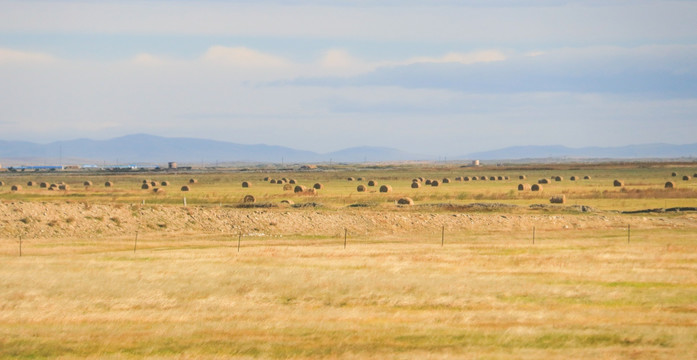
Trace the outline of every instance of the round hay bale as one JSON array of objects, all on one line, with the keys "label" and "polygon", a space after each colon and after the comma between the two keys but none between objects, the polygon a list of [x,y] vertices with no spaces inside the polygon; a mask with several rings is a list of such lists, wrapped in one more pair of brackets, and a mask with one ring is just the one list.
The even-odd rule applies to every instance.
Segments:
[{"label": "round hay bale", "polygon": [[242,187],[245,188],[250,188],[252,186],[251,182],[245,181],[243,182],[242,183]]},{"label": "round hay bale", "polygon": [[22,186],[20,185],[12,185],[11,190],[12,191],[20,191],[22,190]]},{"label": "round hay bale", "polygon": [[355,178],[351,177],[349,177],[348,176],[347,181],[355,181]]},{"label": "round hay bale", "polygon": [[527,176],[525,175],[519,175],[519,179],[522,180],[528,179],[527,178]]},{"label": "round hay bale", "polygon": [[141,183],[146,184],[151,182],[151,180],[147,179],[145,179],[141,181],[143,182]]},{"label": "round hay bale", "polygon": [[542,185],[538,184],[533,184],[531,187],[531,191],[542,191]]},{"label": "round hay bale", "polygon": [[288,178],[284,177],[280,180],[284,180],[282,181],[287,182],[290,180]]},{"label": "round hay bale", "polygon": [[152,186],[148,183],[143,183],[141,187],[141,189],[146,189],[146,190],[151,188]]},{"label": "round hay bale", "polygon": [[494,181],[498,179],[494,176],[490,176],[489,179],[489,180]]},{"label": "round hay bale", "polygon": [[289,182],[289,184],[296,184],[296,180],[294,179],[290,179]]},{"label": "round hay bale", "polygon": [[369,180],[371,181],[368,181],[367,185],[373,187],[377,185],[377,182],[373,180]]},{"label": "round hay bale", "polygon": [[412,183],[418,183],[422,182],[417,178],[413,178],[415,179],[412,179]]},{"label": "round hay bale", "polygon": [[613,185],[615,187],[621,187],[625,186],[625,185],[624,181],[620,180],[614,180]]},{"label": "round hay bale", "polygon": [[256,202],[256,200],[254,196],[252,195],[247,195],[243,198],[243,202],[246,203],[252,203]]},{"label": "round hay bale", "polygon": [[510,179],[509,176],[504,176],[504,180],[509,180]]},{"label": "round hay bale", "polygon": [[46,188],[50,185],[46,182],[41,182],[39,186],[41,187],[39,188]]},{"label": "round hay bale", "polygon": [[165,192],[165,190],[161,188],[153,188],[153,193],[158,194],[164,194]]},{"label": "round hay bale", "polygon": [[264,176],[263,181],[269,181],[270,179],[268,176],[266,177],[265,178]]},{"label": "round hay bale", "polygon": [[470,181],[470,177],[469,176],[465,176],[463,179],[463,181]]},{"label": "round hay bale", "polygon": [[577,176],[572,176],[568,179],[571,181],[576,181],[578,179]]},{"label": "round hay bale", "polygon": [[419,182],[422,182],[422,184],[425,180],[426,179],[422,177],[418,177]]},{"label": "round hay bale", "polygon": [[499,176],[498,175],[497,180],[501,181],[505,179],[504,178],[503,176]]},{"label": "round hay bale", "polygon": [[162,181],[161,184],[161,186],[169,186],[170,184],[170,182],[168,181]]},{"label": "round hay bale", "polygon": [[153,181],[149,184],[153,187],[154,187],[158,185],[157,181]]},{"label": "round hay bale", "polygon": [[400,205],[414,205],[414,203],[413,199],[406,197],[405,198],[401,198],[396,202]]},{"label": "round hay bale", "polygon": [[291,205],[295,203],[291,200],[284,199],[283,201],[282,199],[280,203],[282,204],[286,204]]},{"label": "round hay bale", "polygon": [[434,187],[438,187],[440,184],[441,183],[437,180],[432,180],[430,185]]},{"label": "round hay bale", "polygon": [[51,183],[49,186],[49,190],[54,190],[58,188],[58,184],[54,183]]},{"label": "round hay bale", "polygon": [[411,184],[411,188],[419,188],[421,187],[421,183],[417,182],[414,182]]},{"label": "round hay bale", "polygon": [[360,192],[365,192],[367,191],[367,187],[366,186],[361,184],[362,185],[357,186],[357,191]]},{"label": "round hay bale", "polygon": [[676,172],[672,172],[671,175],[671,176],[676,177],[677,175],[677,173]]},{"label": "round hay bale", "polygon": [[664,187],[667,188],[671,189],[676,188],[676,183],[672,181],[667,181],[669,182],[666,182]]},{"label": "round hay bale", "polygon": [[194,184],[198,183],[198,180],[193,178],[192,178],[190,179],[189,180],[189,184]]},{"label": "round hay bale", "polygon": [[481,181],[487,181],[488,178],[485,176],[480,176],[479,179]]},{"label": "round hay bale", "polygon": [[283,186],[283,190],[286,191],[292,191],[293,189],[293,185],[289,184],[284,184]]},{"label": "round hay bale", "polygon": [[529,184],[519,184],[518,187],[518,191],[529,191],[531,189],[531,185]]},{"label": "round hay bale", "polygon": [[443,178],[442,181],[443,184],[447,183],[451,183],[451,179],[447,178]]},{"label": "round hay bale", "polygon": [[555,195],[550,198],[550,203],[557,204],[565,204],[566,202],[566,196],[564,195]]},{"label": "round hay bale", "polygon": [[382,193],[388,193],[392,191],[392,187],[389,185],[382,185],[379,190]]},{"label": "round hay bale", "polygon": [[60,184],[58,188],[60,189],[58,190],[69,190],[70,188],[70,186],[66,184]]},{"label": "round hay bale", "polygon": [[84,184],[82,185],[87,186],[91,186],[93,185],[92,181],[86,181],[82,183]]},{"label": "round hay bale", "polygon": [[558,182],[562,181],[563,179],[563,177],[561,176],[557,176],[553,178],[555,179],[554,180]]},{"label": "round hay bale", "polygon": [[582,179],[587,180],[591,180],[591,176],[587,175]]},{"label": "round hay bale", "polygon": [[688,181],[692,178],[688,175],[684,175],[682,178],[683,181]]},{"label": "round hay bale", "polygon": [[695,173],[694,172],[693,177],[696,177],[697,179],[697,173]]},{"label": "round hay bale", "polygon": [[277,182],[277,180],[275,179],[271,179],[270,182],[272,184],[276,184]]},{"label": "round hay bale", "polygon": [[181,191],[186,192],[190,191],[190,187],[186,185],[185,185],[181,187]]},{"label": "round hay bale", "polygon": [[276,184],[287,184],[288,182],[287,180],[283,179],[278,179],[276,182]]},{"label": "round hay bale", "polygon": [[301,185],[297,185],[296,187],[295,185],[294,191],[295,193],[299,193],[307,191],[307,189],[306,187]]},{"label": "round hay bale", "polygon": [[113,186],[113,182],[109,181],[106,181],[104,185],[106,187],[111,187]]},{"label": "round hay bale", "polygon": [[365,178],[363,177],[359,177],[355,180],[360,181],[365,181]]},{"label": "round hay bale", "polygon": [[0,186],[4,186],[5,185],[4,181],[0,181]]},{"label": "round hay bale", "polygon": [[472,175],[471,180],[475,181],[479,180],[478,177],[479,176],[473,176]]},{"label": "round hay bale", "polygon": [[323,184],[319,183],[315,183],[313,186],[313,188],[319,190],[319,189],[323,189],[324,188]]},{"label": "round hay bale", "polygon": [[27,183],[27,187],[28,186],[30,187],[35,185],[35,182],[33,181],[28,181]]},{"label": "round hay bale", "polygon": [[432,184],[432,180],[430,179],[426,179],[425,181],[425,185],[430,185]]},{"label": "round hay bale", "polygon": [[455,181],[463,181],[463,178],[460,176],[459,176],[455,178]]},{"label": "round hay bale", "polygon": [[538,184],[549,184],[550,182],[550,180],[546,178],[543,178],[538,180]]}]

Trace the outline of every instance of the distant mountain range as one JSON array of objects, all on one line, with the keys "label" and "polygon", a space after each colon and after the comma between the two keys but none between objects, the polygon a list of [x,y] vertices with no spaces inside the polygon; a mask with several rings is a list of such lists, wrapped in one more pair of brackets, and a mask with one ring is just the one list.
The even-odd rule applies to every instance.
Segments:
[{"label": "distant mountain range", "polygon": [[[57,164],[61,161],[65,164],[164,164],[172,160],[182,164],[250,162],[255,163],[270,163],[339,162],[375,162],[425,160],[433,160],[433,156],[411,153],[392,148],[380,147],[355,147],[324,154],[285,147],[260,144],[256,145],[247,145],[211,140],[188,138],[169,138],[143,134],[136,134],[105,140],[80,139],[42,144],[20,141],[0,141],[0,164],[4,162],[5,166],[26,164],[27,165]],[[451,158],[461,160],[477,159],[482,160],[559,159],[593,159],[680,158],[697,156],[697,144],[682,145],[660,144],[648,144],[617,147],[598,147],[570,148],[562,146],[520,146],[470,154]]]}]

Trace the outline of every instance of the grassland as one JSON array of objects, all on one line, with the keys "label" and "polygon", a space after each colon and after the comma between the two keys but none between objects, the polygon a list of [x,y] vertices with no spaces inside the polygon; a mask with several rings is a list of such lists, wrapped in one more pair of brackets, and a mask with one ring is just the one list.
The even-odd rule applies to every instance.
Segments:
[{"label": "grassland", "polygon": [[[696,168],[681,164],[615,164],[604,166],[559,165],[549,169],[492,167],[478,169],[414,165],[372,168],[339,168],[316,172],[264,170],[168,174],[0,174],[0,195],[0,358],[404,358],[540,359],[597,358],[657,359],[697,358],[697,215],[691,213],[622,214],[617,211],[677,206],[697,206],[695,182],[672,178],[671,172],[692,175]],[[411,190],[411,178],[421,176],[437,179],[475,174],[511,177],[508,181],[460,182]],[[313,196],[299,196],[261,180],[264,176],[293,178],[305,186],[322,182],[326,187]],[[553,175],[563,176],[565,181],[549,184],[541,194],[514,192],[520,173],[528,176],[527,183]],[[245,194],[254,194],[258,202],[276,204],[282,199],[323,204],[317,207],[237,208]],[[393,194],[357,193],[349,175],[393,186]],[[593,212],[581,212],[565,207],[528,208],[529,204],[546,204],[552,194],[565,194],[570,203],[593,206]],[[31,181],[68,182],[69,192],[24,187],[21,192],[9,192],[9,185]],[[172,182],[165,194],[153,194],[138,187],[144,178]],[[397,207],[393,201],[402,195],[416,199],[417,207]],[[473,202],[518,205],[479,209],[463,206]],[[187,194],[178,190],[192,176],[199,180]],[[591,175],[591,181],[569,182],[570,175]],[[662,189],[667,180],[677,181],[678,190]],[[626,181],[624,189],[611,186],[615,177]],[[115,182],[115,189],[101,187],[106,180]],[[253,181],[252,188],[241,188],[241,181]],[[86,179],[95,182],[89,189],[81,185]],[[625,225],[632,224],[630,243]],[[343,229],[349,230],[345,249]],[[185,195],[189,206],[181,206]]]}]

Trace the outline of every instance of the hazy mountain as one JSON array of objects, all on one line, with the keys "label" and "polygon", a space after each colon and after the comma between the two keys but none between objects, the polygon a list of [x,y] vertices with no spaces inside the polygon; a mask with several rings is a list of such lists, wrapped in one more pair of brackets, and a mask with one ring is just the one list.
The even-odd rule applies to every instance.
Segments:
[{"label": "hazy mountain", "polygon": [[632,159],[647,158],[670,158],[693,157],[697,156],[697,143],[695,144],[680,145],[664,144],[655,144],[633,145],[617,147],[593,147],[571,148],[559,145],[549,146],[518,146],[489,151],[473,153],[462,157],[464,159],[478,159],[483,160],[506,159],[532,159],[555,158],[599,159],[604,158]]},{"label": "hazy mountain", "polygon": [[380,147],[371,147],[365,146],[363,147],[354,147],[329,153],[325,155],[337,162],[366,162],[403,161],[427,159],[431,157],[424,155],[420,155],[406,152],[392,148]]}]

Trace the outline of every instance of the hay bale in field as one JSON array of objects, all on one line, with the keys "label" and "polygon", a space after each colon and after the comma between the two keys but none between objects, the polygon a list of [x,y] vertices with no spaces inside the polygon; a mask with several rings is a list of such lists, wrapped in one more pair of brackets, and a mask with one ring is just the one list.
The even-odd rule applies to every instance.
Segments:
[{"label": "hay bale in field", "polygon": [[35,182],[33,181],[28,181],[27,183],[27,187],[28,186],[30,187],[35,185]]},{"label": "hay bale in field", "polygon": [[347,181],[355,181],[355,178],[353,177],[349,177],[348,176]]},{"label": "hay bale in field", "polygon": [[151,180],[147,179],[145,179],[141,181],[143,182],[141,183],[146,184],[151,182]]},{"label": "hay bale in field", "polygon": [[280,180],[284,180],[282,181],[287,182],[290,180],[288,178],[284,177]]},{"label": "hay bale in field", "polygon": [[671,189],[676,188],[676,183],[672,181],[667,181],[669,182],[666,182],[664,187],[667,188]]},{"label": "hay bale in field", "polygon": [[414,203],[413,199],[406,197],[405,198],[401,198],[396,202],[400,205],[414,205]]},{"label": "hay bale in field", "polygon": [[367,191],[367,187],[364,185],[361,185],[357,186],[357,191],[360,192],[365,192]]},{"label": "hay bale in field", "polygon": [[693,177],[696,177],[697,179],[697,173],[695,173],[694,172]]},{"label": "hay bale in field", "polygon": [[241,184],[243,188],[250,188],[252,186],[251,182],[247,181],[243,181],[245,182],[241,182],[243,183]]},{"label": "hay bale in field", "polygon": [[531,189],[531,185],[529,184],[519,184],[517,189],[519,190],[517,191],[529,191]]},{"label": "hay bale in field", "polygon": [[49,190],[54,190],[58,188],[58,184],[54,183],[51,183],[49,186]]},{"label": "hay bale in field", "polygon": [[170,184],[170,182],[168,181],[162,181],[160,185],[163,186],[169,186]]},{"label": "hay bale in field", "polygon": [[293,189],[293,185],[289,184],[284,184],[283,186],[283,190],[286,191],[292,191]]},{"label": "hay bale in field", "polygon": [[39,186],[41,187],[39,188],[46,188],[50,185],[49,184],[45,182],[41,182]]},{"label": "hay bale in field", "polygon": [[313,188],[319,190],[319,189],[323,189],[324,188],[323,184],[319,183],[315,183],[313,186]]},{"label": "hay bale in field", "polygon": [[425,185],[431,185],[432,181],[431,179],[426,179],[425,181]]},{"label": "hay bale in field", "polygon": [[257,201],[253,195],[246,195],[245,197],[244,195],[243,202],[246,203],[253,203]]},{"label": "hay bale in field", "polygon": [[591,180],[591,176],[587,175],[582,179],[587,180]]},{"label": "hay bale in field", "polygon": [[153,188],[153,193],[158,194],[164,194],[165,192],[165,190],[161,188]]},{"label": "hay bale in field", "polygon": [[111,187],[113,186],[113,182],[109,181],[106,181],[104,185],[106,187]]},{"label": "hay bale in field", "polygon": [[490,175],[489,180],[494,181],[498,180],[497,179],[495,176],[491,176]]},{"label": "hay bale in field", "polygon": [[84,184],[83,185],[87,187],[90,186],[94,185],[93,184],[93,182],[91,181],[86,181],[82,183]]},{"label": "hay bale in field", "polygon": [[388,193],[392,191],[392,187],[389,185],[382,185],[379,190],[382,193]]},{"label": "hay bale in field", "polygon": [[66,184],[60,184],[59,186],[59,190],[69,190],[70,188],[70,186]]},{"label": "hay bale in field", "polygon": [[499,176],[498,175],[497,180],[501,181],[505,179],[504,178],[503,176]]},{"label": "hay bale in field", "polygon": [[504,180],[509,180],[510,179],[509,176],[504,176]]},{"label": "hay bale in field", "polygon": [[463,176],[463,181],[470,181],[470,177],[469,176],[465,176],[464,178]]},{"label": "hay bale in field", "polygon": [[286,204],[291,205],[295,203],[291,200],[284,199],[283,201],[282,199],[280,203],[282,204]]},{"label": "hay bale in field", "polygon": [[525,175],[519,175],[519,179],[522,180],[528,179],[527,178],[527,176]]},{"label": "hay bale in field", "polygon": [[546,178],[543,178],[538,180],[538,184],[549,184],[550,182],[550,180]]},{"label": "hay bale in field", "polygon": [[141,189],[146,189],[146,190],[151,188],[152,186],[148,183],[143,183],[141,187]]},{"label": "hay bale in field", "polygon": [[672,172],[671,175],[671,176],[676,177],[678,174],[676,172]]},{"label": "hay bale in field", "polygon": [[692,178],[688,175],[684,175],[682,178],[683,181],[688,181]]},{"label": "hay bale in field", "polygon": [[368,181],[367,185],[373,187],[377,185],[377,182],[373,180],[369,180],[371,181]]},{"label": "hay bale in field", "polygon": [[358,176],[357,181],[365,181],[365,178],[363,177],[359,177]]},{"label": "hay bale in field", "polygon": [[566,202],[566,196],[564,195],[555,195],[550,198],[550,203],[557,204],[565,204]]},{"label": "hay bale in field", "polygon": [[414,182],[411,184],[411,188],[419,188],[421,187],[421,183],[417,182]]},{"label": "hay bale in field", "polygon": [[455,181],[463,181],[463,178],[460,176],[456,177],[455,176]]},{"label": "hay bale in field", "polygon": [[438,187],[440,184],[441,183],[437,180],[432,180],[430,185],[434,187]]},{"label": "hay bale in field", "polygon": [[5,182],[4,181],[0,181],[0,186],[4,186],[5,184]]},{"label": "hay bale in field", "polygon": [[485,176],[480,176],[479,179],[481,181],[486,181],[489,179]]},{"label": "hay bale in field", "polygon": [[412,183],[418,183],[422,182],[417,178],[413,178],[415,179],[412,179]]},{"label": "hay bale in field", "polygon": [[189,180],[189,184],[194,184],[198,183],[198,180],[193,178],[192,178],[190,179]]},{"label": "hay bale in field", "polygon": [[181,187],[181,191],[185,192],[190,191],[190,187],[186,185],[185,185]]},{"label": "hay bale in field", "polygon": [[472,176],[471,179],[472,180],[474,181],[479,180],[478,177],[479,176]]},{"label": "hay bale in field", "polygon": [[296,187],[295,185],[294,191],[295,193],[299,193],[307,191],[307,189],[306,187],[301,185],[297,185]]},{"label": "hay bale in field", "polygon": [[553,178],[555,179],[554,180],[558,182],[563,180],[563,177],[561,176],[557,176]]},{"label": "hay bale in field", "polygon": [[289,182],[289,184],[296,184],[296,180],[294,179],[290,179]]},{"label": "hay bale in field", "polygon": [[568,179],[571,181],[576,181],[578,179],[577,176],[572,176]]},{"label": "hay bale in field", "polygon": [[159,184],[155,181],[153,181],[149,184],[153,187],[154,187],[158,185]]},{"label": "hay bale in field", "polygon": [[276,182],[276,184],[286,184],[289,182],[286,180],[282,179],[278,179]]},{"label": "hay bale in field", "polygon": [[533,184],[531,187],[531,191],[542,191],[542,185],[538,184]]},{"label": "hay bale in field", "polygon": [[422,177],[418,177],[419,181],[423,183],[425,180],[426,179]]},{"label": "hay bale in field", "polygon": [[270,177],[266,176],[268,177],[264,177],[263,180],[264,181],[269,181],[270,179]]},{"label": "hay bale in field", "polygon": [[442,181],[443,184],[450,183],[451,183],[451,179],[447,178],[443,178]]},{"label": "hay bale in field", "polygon": [[277,182],[277,180],[275,179],[271,179],[270,182],[272,184],[276,184]]},{"label": "hay bale in field", "polygon": [[617,187],[621,187],[625,186],[625,185],[624,181],[620,180],[615,180],[614,179],[613,186]]},{"label": "hay bale in field", "polygon": [[12,185],[11,190],[12,191],[20,191],[22,190],[22,186],[20,185]]}]

